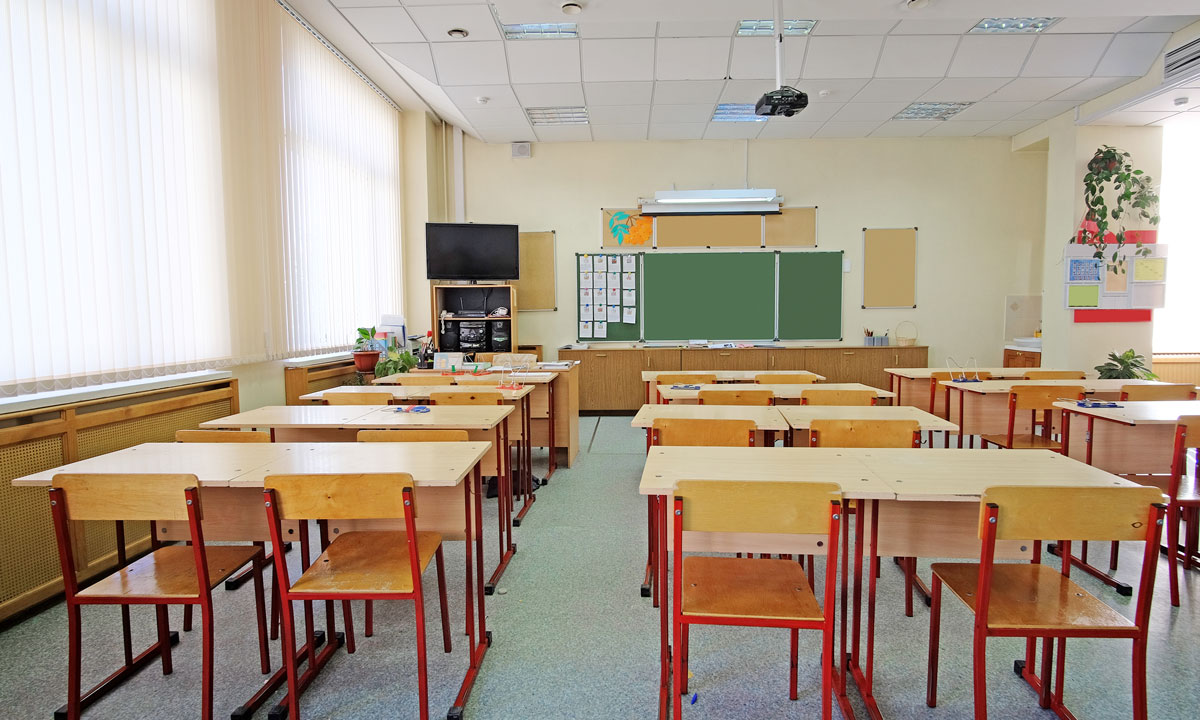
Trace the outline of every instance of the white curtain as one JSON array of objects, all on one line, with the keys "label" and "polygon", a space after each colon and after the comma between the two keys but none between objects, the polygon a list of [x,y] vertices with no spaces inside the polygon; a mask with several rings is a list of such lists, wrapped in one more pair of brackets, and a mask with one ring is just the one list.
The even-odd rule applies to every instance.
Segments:
[{"label": "white curtain", "polygon": [[1154,311],[1152,350],[1157,353],[1187,353],[1200,354],[1200,341],[1197,337],[1198,326],[1196,309],[1200,307],[1200,285],[1191,277],[1200,266],[1200,240],[1197,236],[1193,215],[1200,192],[1200,176],[1195,167],[1200,158],[1200,123],[1179,122],[1165,125],[1163,143],[1163,174],[1161,186],[1161,220],[1158,240],[1168,245],[1168,271],[1165,308]]},{"label": "white curtain", "polygon": [[230,356],[220,171],[220,147],[213,6],[187,0],[0,0],[0,243],[0,395],[34,392],[212,366]]},{"label": "white curtain", "polygon": [[282,188],[283,194],[282,294],[285,332],[279,349],[285,356],[336,349],[350,343],[355,327],[376,325],[382,313],[399,313],[402,309],[400,115],[323,44],[298,23],[285,21],[281,38],[283,114]]}]

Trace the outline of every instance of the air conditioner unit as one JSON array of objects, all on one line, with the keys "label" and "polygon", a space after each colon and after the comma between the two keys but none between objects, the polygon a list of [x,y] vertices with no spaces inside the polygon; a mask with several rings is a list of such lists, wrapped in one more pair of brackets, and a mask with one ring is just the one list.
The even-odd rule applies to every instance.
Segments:
[{"label": "air conditioner unit", "polygon": [[774,189],[729,189],[725,190],[713,190],[657,191],[653,198],[640,198],[641,214],[650,216],[659,215],[749,214],[779,213],[782,200]]}]

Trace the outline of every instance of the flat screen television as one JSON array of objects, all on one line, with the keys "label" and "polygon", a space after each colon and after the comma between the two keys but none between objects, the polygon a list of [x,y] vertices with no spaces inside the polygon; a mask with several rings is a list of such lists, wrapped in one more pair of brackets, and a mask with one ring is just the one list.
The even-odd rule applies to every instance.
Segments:
[{"label": "flat screen television", "polygon": [[514,225],[481,224],[426,223],[427,278],[443,280],[519,280],[518,226]]}]

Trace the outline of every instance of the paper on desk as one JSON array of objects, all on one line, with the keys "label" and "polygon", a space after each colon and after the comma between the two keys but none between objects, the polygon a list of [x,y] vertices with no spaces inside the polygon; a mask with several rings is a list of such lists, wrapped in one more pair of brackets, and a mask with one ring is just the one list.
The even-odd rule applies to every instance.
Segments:
[{"label": "paper on desk", "polygon": [[628,254],[622,256],[622,272],[636,272],[636,265],[637,259],[636,255]]},{"label": "paper on desk", "polygon": [[580,273],[580,281],[579,288],[593,288],[593,273],[589,271]]},{"label": "paper on desk", "polygon": [[601,255],[592,256],[593,260],[593,271],[597,273],[602,273],[606,271],[606,263],[605,256]]},{"label": "paper on desk", "polygon": [[593,332],[592,336],[596,338],[607,338],[607,322],[599,321],[595,321],[593,324]]},{"label": "paper on desk", "polygon": [[637,303],[636,294],[636,290],[630,289],[625,289],[621,291],[621,304],[625,306],[635,306]]},{"label": "paper on desk", "polygon": [[622,322],[628,324],[636,324],[637,311],[636,307],[624,307],[623,309]]},{"label": "paper on desk", "polygon": [[624,272],[622,275],[622,289],[636,290],[636,272]]},{"label": "paper on desk", "polygon": [[579,337],[584,338],[592,337],[593,329],[593,321],[581,321],[579,324]]},{"label": "paper on desk", "polygon": [[607,305],[607,322],[613,323],[617,323],[621,322],[621,305]]}]

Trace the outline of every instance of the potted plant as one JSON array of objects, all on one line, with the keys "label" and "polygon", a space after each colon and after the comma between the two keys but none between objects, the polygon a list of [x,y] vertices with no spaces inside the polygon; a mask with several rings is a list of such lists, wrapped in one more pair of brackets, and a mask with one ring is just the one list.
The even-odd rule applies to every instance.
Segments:
[{"label": "potted plant", "polygon": [[1144,356],[1135,353],[1134,349],[1130,349],[1119,355],[1114,352],[1108,353],[1108,362],[1094,367],[1101,379],[1137,379],[1154,380],[1158,377],[1146,367]]},{"label": "potted plant", "polygon": [[[1154,190],[1152,178],[1132,166],[1128,152],[1106,145],[1098,149],[1087,165],[1088,171],[1083,180],[1086,211],[1079,231],[1071,238],[1071,242],[1090,245],[1095,251],[1093,255],[1097,260],[1106,261],[1106,254],[1111,250],[1111,255],[1107,260],[1108,270],[1113,273],[1125,273],[1124,262],[1120,252],[1126,241],[1126,231],[1123,218],[1134,215],[1155,227],[1159,224],[1158,206],[1159,196]],[[1136,255],[1149,255],[1151,251],[1138,240]],[[1115,238],[1115,244],[1105,242],[1111,230]]]},{"label": "potted plant", "polygon": [[406,373],[415,368],[418,362],[415,356],[407,349],[401,349],[394,337],[375,367],[375,374],[377,378],[400,373]]},{"label": "potted plant", "polygon": [[357,328],[358,336],[353,348],[353,355],[356,369],[362,373],[369,373],[374,370],[381,351],[372,348],[376,331],[376,327],[364,328]]}]

